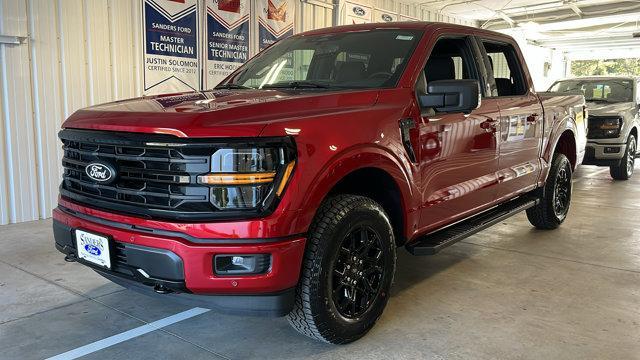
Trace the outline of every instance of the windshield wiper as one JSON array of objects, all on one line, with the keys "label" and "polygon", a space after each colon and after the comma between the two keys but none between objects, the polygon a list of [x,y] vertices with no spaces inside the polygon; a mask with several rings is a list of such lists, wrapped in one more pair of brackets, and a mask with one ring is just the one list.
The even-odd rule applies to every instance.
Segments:
[{"label": "windshield wiper", "polygon": [[250,87],[238,84],[232,83],[227,83],[225,84],[219,85],[214,88],[215,89],[253,89]]},{"label": "windshield wiper", "polygon": [[282,82],[270,84],[266,84],[261,87],[264,88],[290,88],[294,89],[305,88],[315,88],[326,89],[332,87],[328,85],[315,82],[307,81],[292,81],[290,82]]}]

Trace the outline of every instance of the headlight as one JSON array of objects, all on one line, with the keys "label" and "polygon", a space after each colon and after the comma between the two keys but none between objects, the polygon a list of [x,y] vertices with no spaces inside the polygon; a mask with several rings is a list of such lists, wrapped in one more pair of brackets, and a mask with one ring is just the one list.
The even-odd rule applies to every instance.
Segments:
[{"label": "headlight", "polygon": [[621,123],[620,119],[605,119],[600,125],[600,129],[605,130],[619,129],[621,124]]},{"label": "headlight", "polygon": [[599,127],[602,131],[605,137],[616,137],[619,135],[621,127],[622,127],[622,123],[621,119],[615,118],[610,118],[612,119],[607,119],[600,123]]},{"label": "headlight", "polygon": [[290,139],[283,139],[281,143],[273,142],[256,145],[240,144],[227,146],[217,149],[211,157],[211,172],[198,176],[198,183],[210,186],[210,201],[217,208],[221,210],[254,210],[263,209],[269,206],[275,198],[279,198],[283,192],[295,166],[295,149]]}]

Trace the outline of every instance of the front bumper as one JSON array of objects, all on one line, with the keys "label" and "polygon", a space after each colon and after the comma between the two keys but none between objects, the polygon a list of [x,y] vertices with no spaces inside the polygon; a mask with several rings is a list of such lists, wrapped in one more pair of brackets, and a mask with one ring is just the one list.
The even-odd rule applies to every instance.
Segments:
[{"label": "front bumper", "polygon": [[605,143],[592,141],[588,141],[585,150],[585,157],[583,161],[583,165],[587,165],[610,166],[619,164],[625,153],[626,147],[626,143],[616,143],[618,142]]},{"label": "front bumper", "polygon": [[[234,313],[281,316],[289,312],[293,306],[294,290],[299,277],[305,242],[303,237],[280,239],[213,239],[203,242],[190,242],[190,234],[181,234],[165,231],[152,232],[148,229],[104,219],[60,206],[53,212],[55,247],[70,259],[76,260],[76,254],[74,230],[79,229],[109,236],[112,249],[112,268],[108,270],[80,261],[112,281],[137,291],[155,295],[154,289],[161,289],[164,297],[191,304]],[[238,276],[218,275],[213,272],[213,259],[216,254],[271,254],[271,269],[264,274]]]}]

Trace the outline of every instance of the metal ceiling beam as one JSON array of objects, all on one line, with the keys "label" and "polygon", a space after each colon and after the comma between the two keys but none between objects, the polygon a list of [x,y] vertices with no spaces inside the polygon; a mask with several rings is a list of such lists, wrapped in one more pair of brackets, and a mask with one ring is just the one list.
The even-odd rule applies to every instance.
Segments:
[{"label": "metal ceiling beam", "polygon": [[574,3],[569,3],[568,5],[576,14],[577,15],[581,18],[583,17],[583,13],[579,7]]},{"label": "metal ceiling beam", "polygon": [[564,50],[564,51],[580,49],[585,50],[596,49],[609,50],[613,50],[623,48],[636,48],[640,49],[640,45],[636,42],[622,41],[612,43],[581,43],[558,45],[552,47],[555,49]]},{"label": "metal ceiling beam", "polygon": [[626,58],[630,58],[635,57],[640,48],[630,49],[617,49],[605,51],[597,50],[584,50],[566,51],[565,54],[566,57],[571,60],[598,60],[609,59]]},{"label": "metal ceiling beam", "polygon": [[[582,19],[576,19],[576,12],[566,4],[551,11],[546,11],[533,14],[529,13],[523,14],[512,13],[506,9],[502,11],[508,15],[511,19],[517,23],[523,23],[533,21],[539,24],[548,25],[552,27],[557,23],[562,23],[557,30],[563,30],[562,26],[568,24],[573,28],[585,27],[590,26],[589,23],[612,23],[607,21],[611,20],[614,22],[613,16],[625,16],[631,14],[635,14],[634,16],[640,15],[640,2],[636,1],[621,1],[612,4],[604,5],[580,6],[579,9],[582,14]],[[485,28],[492,29],[501,29],[511,27],[509,23],[500,19],[495,18],[490,20]],[[639,17],[629,17],[624,21],[637,21]]]},{"label": "metal ceiling beam", "polygon": [[603,35],[599,35],[587,34],[587,36],[583,36],[579,37],[578,36],[553,38],[537,39],[535,42],[541,46],[545,46],[567,44],[590,42],[593,43],[599,42],[608,43],[606,42],[612,43],[618,41],[629,41],[634,42],[640,45],[640,39],[634,38],[632,34]]},{"label": "metal ceiling beam", "polygon": [[496,15],[497,15],[510,25],[512,27],[513,27],[517,24],[516,21],[515,21],[503,12],[501,11],[496,11]]}]

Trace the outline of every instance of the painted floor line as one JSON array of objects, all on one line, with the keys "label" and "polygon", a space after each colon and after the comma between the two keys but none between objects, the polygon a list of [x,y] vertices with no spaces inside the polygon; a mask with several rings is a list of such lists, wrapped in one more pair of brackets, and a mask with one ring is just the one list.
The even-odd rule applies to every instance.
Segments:
[{"label": "painted floor line", "polygon": [[153,322],[147,324],[127,331],[80,347],[49,358],[46,360],[68,360],[77,358],[106,348],[159,329],[199,315],[209,311],[209,309],[201,308],[194,308]]}]

